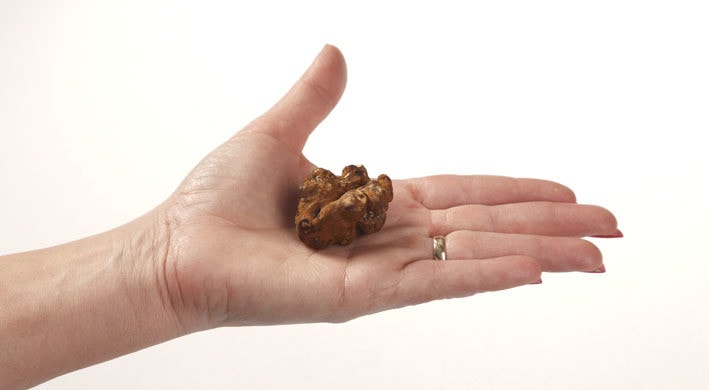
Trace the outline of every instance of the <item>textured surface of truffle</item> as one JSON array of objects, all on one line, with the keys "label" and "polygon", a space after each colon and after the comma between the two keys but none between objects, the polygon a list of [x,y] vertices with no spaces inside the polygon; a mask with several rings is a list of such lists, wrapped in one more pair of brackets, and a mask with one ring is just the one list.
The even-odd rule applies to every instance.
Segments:
[{"label": "textured surface of truffle", "polygon": [[358,233],[367,234],[379,231],[384,225],[389,202],[393,199],[393,190],[390,178],[383,174],[374,179],[370,179],[364,166],[349,165],[342,170],[341,176],[337,176],[328,170],[321,168],[316,169],[301,183],[298,209],[295,219],[296,228],[299,238],[307,245],[316,249],[322,249],[333,243],[346,246],[356,238]]}]

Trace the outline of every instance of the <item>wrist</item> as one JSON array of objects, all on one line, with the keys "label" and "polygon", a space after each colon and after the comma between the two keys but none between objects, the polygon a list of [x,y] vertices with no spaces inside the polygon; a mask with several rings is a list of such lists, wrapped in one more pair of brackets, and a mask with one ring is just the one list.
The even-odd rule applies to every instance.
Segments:
[{"label": "wrist", "polygon": [[136,317],[150,319],[155,328],[163,338],[168,339],[178,337],[190,332],[185,325],[186,322],[168,282],[167,260],[170,249],[170,235],[169,225],[160,207],[141,217],[107,234],[116,234],[120,256],[120,277],[124,282],[123,289],[127,300],[134,311]]},{"label": "wrist", "polygon": [[[167,316],[173,319],[181,335],[222,326],[219,320],[223,315],[215,315],[215,310],[221,313],[222,304],[217,303],[209,291],[213,289],[219,289],[219,284],[206,282],[197,275],[204,275],[209,266],[204,262],[205,258],[199,253],[200,245],[196,243],[194,234],[186,227],[193,223],[186,215],[184,206],[174,198],[170,198],[146,216],[152,225],[151,229],[141,228],[130,229],[134,232],[134,240],[142,243],[143,251],[134,258],[141,259],[142,264],[152,267],[147,271],[153,283],[151,292],[167,311]],[[202,260],[195,262],[186,260],[196,258]]]},{"label": "wrist", "polygon": [[4,345],[0,350],[0,388],[28,387],[53,377],[122,355],[180,336],[185,333],[173,310],[161,294],[159,275],[159,259],[167,250],[166,230],[160,227],[158,214],[152,212],[134,221],[107,232],[60,246],[7,256],[0,258],[0,331]]}]

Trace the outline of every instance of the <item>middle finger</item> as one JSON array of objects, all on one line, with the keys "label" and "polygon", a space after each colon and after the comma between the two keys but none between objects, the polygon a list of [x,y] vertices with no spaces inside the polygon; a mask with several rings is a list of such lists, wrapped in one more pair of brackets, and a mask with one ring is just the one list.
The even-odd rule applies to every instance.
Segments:
[{"label": "middle finger", "polygon": [[443,210],[430,210],[431,221],[430,230],[431,235],[444,235],[457,230],[471,230],[506,233],[577,237],[595,235],[613,234],[617,228],[616,218],[607,210],[599,206],[552,202],[526,202],[491,206],[481,205],[467,205],[454,207]]}]

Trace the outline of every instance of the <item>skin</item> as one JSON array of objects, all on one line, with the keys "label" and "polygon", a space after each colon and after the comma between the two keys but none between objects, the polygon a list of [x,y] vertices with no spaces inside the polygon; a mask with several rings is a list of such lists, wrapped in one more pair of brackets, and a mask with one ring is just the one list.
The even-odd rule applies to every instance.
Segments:
[{"label": "skin", "polygon": [[[538,283],[542,272],[602,271],[602,253],[583,236],[619,236],[615,217],[603,207],[576,204],[572,190],[551,181],[488,176],[438,176],[394,181],[394,200],[390,205],[385,226],[380,232],[359,238],[353,244],[316,251],[300,243],[293,225],[298,185],[315,166],[301,153],[308,136],[336,105],[346,84],[346,66],[340,51],[327,45],[304,75],[274,107],[233,136],[201,161],[168,199],[146,215],[113,230],[61,246],[0,257],[0,389],[26,388],[65,373],[197,331],[218,327],[316,322],[342,322],[367,314],[425,302]],[[446,235],[449,261],[431,261],[434,235]]]}]

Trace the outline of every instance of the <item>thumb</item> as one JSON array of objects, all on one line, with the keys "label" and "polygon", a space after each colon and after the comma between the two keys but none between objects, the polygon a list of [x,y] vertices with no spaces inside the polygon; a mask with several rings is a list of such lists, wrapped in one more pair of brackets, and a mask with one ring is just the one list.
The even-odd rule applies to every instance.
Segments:
[{"label": "thumb", "polygon": [[320,122],[328,115],[338,102],[344,90],[347,76],[346,64],[342,53],[335,47],[331,45],[326,45],[301,77],[281,99],[267,112],[248,126],[248,131],[258,132],[270,135],[282,141],[292,150],[296,152],[301,152],[309,135]]}]

